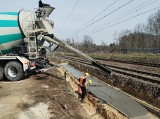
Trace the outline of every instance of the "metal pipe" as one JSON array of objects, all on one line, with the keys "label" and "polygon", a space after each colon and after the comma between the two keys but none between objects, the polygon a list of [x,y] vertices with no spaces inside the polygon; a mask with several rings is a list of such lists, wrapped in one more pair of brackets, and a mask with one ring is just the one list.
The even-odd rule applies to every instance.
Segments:
[{"label": "metal pipe", "polygon": [[49,36],[45,36],[42,38],[48,42],[54,43],[55,44],[61,47],[62,47],[78,56],[82,57],[83,58],[92,64],[92,65],[97,67],[105,72],[108,72],[106,73],[111,74],[111,70],[107,67],[95,60],[91,57],[90,57],[82,52],[68,45],[67,43],[63,42],[57,38],[56,37],[50,38]]}]

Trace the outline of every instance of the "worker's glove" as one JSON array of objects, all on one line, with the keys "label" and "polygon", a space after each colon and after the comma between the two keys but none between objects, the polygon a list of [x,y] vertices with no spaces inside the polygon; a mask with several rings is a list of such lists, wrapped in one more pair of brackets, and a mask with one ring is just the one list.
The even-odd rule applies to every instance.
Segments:
[{"label": "worker's glove", "polygon": [[92,84],[92,80],[88,80],[88,85]]}]

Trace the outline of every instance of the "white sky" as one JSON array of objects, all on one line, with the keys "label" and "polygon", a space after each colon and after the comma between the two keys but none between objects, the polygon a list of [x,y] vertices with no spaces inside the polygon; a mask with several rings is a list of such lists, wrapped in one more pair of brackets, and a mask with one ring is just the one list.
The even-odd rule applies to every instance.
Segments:
[{"label": "white sky", "polygon": [[[129,15],[123,19],[119,20],[120,21],[131,17],[138,14],[146,11],[153,8],[158,7],[160,6],[160,0],[135,0],[129,4],[113,13],[109,15],[105,18],[99,22],[98,22],[90,27],[89,27],[81,32],[80,32],[75,36],[74,33],[75,33],[86,23],[103,10],[109,5],[113,3],[113,2],[117,0],[79,0],[79,2],[67,21],[66,20],[67,17],[77,1],[78,0],[41,0],[45,3],[47,3],[56,8],[52,14],[51,13],[50,19],[54,21],[55,25],[54,33],[57,38],[63,39],[75,37],[77,39],[75,40],[81,42],[83,35],[87,34],[94,29],[98,30],[97,29],[100,25],[105,26],[112,25],[111,20],[113,22],[116,17],[127,12],[129,13]],[[154,13],[158,10],[154,10],[152,11],[147,13],[143,15],[130,20],[106,29],[100,32],[93,34],[89,35],[93,38],[94,43],[99,44],[103,43],[101,42],[103,41],[107,43],[107,44],[112,43],[114,42],[114,38],[113,35],[115,32],[119,32],[123,30],[123,29],[127,29],[132,30],[137,24],[142,23],[146,23],[147,19],[151,13]],[[13,11],[18,11],[21,9],[33,10],[38,7],[38,0],[0,0],[0,12]],[[99,16],[96,18],[98,19],[109,13],[114,10],[131,0],[118,0],[114,5],[104,12]],[[136,11],[136,12],[132,14],[128,12],[130,10],[141,4],[141,6],[145,5],[144,2],[148,2],[145,4],[151,4],[146,7]],[[94,21],[90,22],[91,23]]]}]

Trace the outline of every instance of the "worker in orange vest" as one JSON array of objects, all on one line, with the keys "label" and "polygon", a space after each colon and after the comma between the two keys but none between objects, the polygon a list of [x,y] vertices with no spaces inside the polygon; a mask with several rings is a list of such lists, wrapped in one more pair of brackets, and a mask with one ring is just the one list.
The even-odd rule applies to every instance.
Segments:
[{"label": "worker in orange vest", "polygon": [[79,80],[78,89],[78,93],[82,102],[83,102],[85,97],[87,93],[87,83],[86,79],[89,75],[90,77],[89,73],[85,73],[85,76],[80,77]]}]

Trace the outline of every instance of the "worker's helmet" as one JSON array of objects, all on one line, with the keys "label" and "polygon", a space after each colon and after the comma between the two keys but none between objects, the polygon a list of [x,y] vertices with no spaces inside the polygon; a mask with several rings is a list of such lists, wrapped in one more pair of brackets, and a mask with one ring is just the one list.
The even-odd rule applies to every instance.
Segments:
[{"label": "worker's helmet", "polygon": [[88,83],[91,84],[92,84],[92,80],[88,80]]},{"label": "worker's helmet", "polygon": [[89,76],[89,73],[85,73],[85,76]]}]

